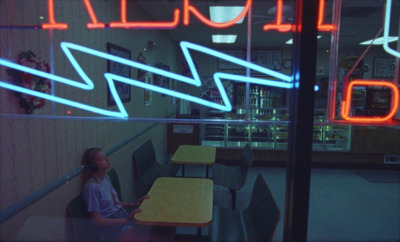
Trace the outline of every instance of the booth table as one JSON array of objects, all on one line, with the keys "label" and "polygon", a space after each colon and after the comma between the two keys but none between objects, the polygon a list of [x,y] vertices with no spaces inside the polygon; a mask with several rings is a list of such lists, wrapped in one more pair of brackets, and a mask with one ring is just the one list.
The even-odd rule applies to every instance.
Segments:
[{"label": "booth table", "polygon": [[139,208],[143,211],[134,215],[137,224],[146,225],[171,226],[187,226],[200,228],[211,224],[212,220],[213,194],[213,183],[211,179],[201,178],[162,177],[155,181],[148,194],[150,198],[143,201]]},{"label": "booth table", "polygon": [[182,164],[182,177],[185,173],[185,164],[198,165],[206,165],[206,177],[208,177],[208,167],[214,164],[216,156],[216,147],[210,146],[188,145],[180,145],[176,151],[171,159],[172,163],[177,164]]}]

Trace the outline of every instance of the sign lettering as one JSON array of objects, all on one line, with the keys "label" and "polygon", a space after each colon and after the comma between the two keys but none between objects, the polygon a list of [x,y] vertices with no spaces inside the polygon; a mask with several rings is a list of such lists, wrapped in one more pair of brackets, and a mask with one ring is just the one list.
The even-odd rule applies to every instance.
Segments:
[{"label": "sign lettering", "polygon": [[[111,22],[107,24],[99,20],[93,8],[91,0],[82,0],[90,18],[91,22],[87,23],[86,27],[90,29],[118,28],[133,29],[172,29],[177,27],[181,21],[180,16],[182,11],[182,22],[184,26],[190,26],[190,17],[191,15],[195,17],[204,24],[213,28],[227,28],[233,26],[237,21],[245,16],[252,5],[252,0],[246,0],[244,9],[238,16],[231,20],[226,22],[218,23],[212,21],[206,17],[188,0],[182,0],[182,10],[177,8],[172,11],[172,21],[128,21],[127,0],[120,0],[120,21]],[[282,22],[283,12],[283,0],[277,0],[277,4],[276,19],[274,23],[265,24],[263,27],[263,31],[276,30],[282,32],[287,32],[293,30],[294,26],[293,24]],[[54,8],[55,0],[47,0],[48,10],[48,17],[49,21],[39,26],[25,26],[37,29],[41,29],[52,30],[50,29],[64,30],[68,29],[68,23],[61,23],[56,21],[56,14]],[[330,24],[324,24],[323,21],[325,13],[325,0],[320,0],[320,6],[318,20],[318,31],[331,31],[336,27]],[[0,27],[9,29],[18,28],[23,28],[24,26],[12,26],[3,25]]]}]

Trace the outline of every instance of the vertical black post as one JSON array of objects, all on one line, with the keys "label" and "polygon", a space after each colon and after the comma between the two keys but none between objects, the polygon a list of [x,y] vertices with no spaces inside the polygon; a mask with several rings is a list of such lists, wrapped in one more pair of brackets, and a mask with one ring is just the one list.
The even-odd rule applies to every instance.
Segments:
[{"label": "vertical black post", "polygon": [[293,53],[293,75],[294,86],[291,93],[289,139],[289,158],[287,166],[285,207],[284,226],[284,241],[306,241],[307,237],[309,202],[312,144],[313,122],[314,110],[314,88],[316,81],[317,34],[318,0],[297,0],[295,8],[295,26]]}]

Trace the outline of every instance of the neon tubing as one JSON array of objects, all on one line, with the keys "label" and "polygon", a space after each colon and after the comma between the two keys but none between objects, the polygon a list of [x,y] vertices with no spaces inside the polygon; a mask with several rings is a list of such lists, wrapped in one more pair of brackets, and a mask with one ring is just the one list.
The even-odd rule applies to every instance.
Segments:
[{"label": "neon tubing", "polygon": [[330,46],[330,65],[329,80],[328,95],[327,114],[328,121],[332,123],[337,123],[339,120],[335,120],[336,112],[336,105],[337,85],[338,81],[337,80],[337,72],[339,45],[340,20],[341,10],[342,0],[337,0],[339,1],[334,1],[333,6],[332,20],[333,24],[337,27],[332,30],[332,38]]},{"label": "neon tubing", "polygon": [[183,24],[186,26],[190,24],[190,18],[189,14],[190,12],[195,16],[202,22],[208,26],[215,28],[226,28],[232,26],[238,21],[246,15],[249,9],[252,4],[252,0],[247,0],[246,3],[245,7],[241,13],[231,21],[220,23],[218,23],[211,21],[199,12],[194,6],[190,5],[189,0],[184,0],[183,9]]},{"label": "neon tubing", "polygon": [[286,32],[290,31],[294,29],[294,26],[291,24],[282,24],[283,6],[283,0],[277,0],[276,13],[276,20],[274,24],[267,24],[263,26],[263,30],[265,31],[272,30],[277,30],[280,32]]},{"label": "neon tubing", "polygon": [[42,24],[42,28],[45,29],[56,29],[63,30],[68,29],[68,25],[64,23],[56,23],[54,15],[54,0],[48,0],[48,7],[49,19],[49,23],[46,23]]},{"label": "neon tubing", "polygon": [[0,25],[0,29],[42,29],[42,25]]},{"label": "neon tubing", "polygon": [[112,96],[116,102],[119,112],[99,108],[51,95],[18,86],[4,81],[0,81],[0,87],[50,100],[56,102],[93,112],[103,115],[120,118],[128,118],[128,115],[115,88],[114,81],[117,81],[183,99],[213,108],[225,111],[231,111],[232,107],[225,90],[220,79],[228,79],[234,81],[246,82],[284,88],[291,88],[292,84],[291,77],[280,73],[257,65],[202,46],[186,42],[181,42],[180,45],[193,77],[191,78],[160,69],[137,62],[112,55],[72,43],[62,42],[61,47],[70,62],[76,71],[85,83],[82,83],[30,68],[4,60],[0,59],[0,65],[39,76],[82,89],[91,91],[94,87],[93,81],[87,75],[75,58],[72,54],[71,50],[77,51],[139,69],[186,83],[200,87],[202,83],[199,76],[193,60],[189,52],[190,49],[210,55],[259,72],[266,75],[274,77],[281,80],[269,80],[242,76],[218,72],[214,74],[214,80],[223,100],[224,104],[215,103],[193,96],[139,81],[109,73],[104,74],[110,89]]},{"label": "neon tubing", "polygon": [[[348,89],[349,90],[347,86],[348,86],[349,80],[350,77],[353,72],[359,64],[364,58],[366,54],[372,46],[372,42],[371,44],[369,44],[360,57],[359,57],[350,70],[351,71],[348,71],[343,80],[343,97],[346,97],[347,93]],[[376,39],[381,33],[383,29],[381,28],[375,36],[374,39]]]},{"label": "neon tubing", "polygon": [[[273,30],[277,30],[280,32],[288,32],[293,30],[294,31],[295,26],[291,24],[282,24],[283,8],[283,0],[277,0],[276,15],[276,19],[275,23],[271,24],[267,24],[263,26],[263,30],[266,31]],[[325,6],[325,0],[320,0],[319,7],[318,23],[317,28],[320,31],[332,31],[335,27],[334,25],[324,24],[323,23],[325,12],[324,14]]]},{"label": "neon tubing", "polygon": [[[89,79],[88,78],[84,79],[84,80],[86,84],[85,84],[65,78],[52,74],[34,69],[18,64],[16,64],[7,60],[1,59],[0,60],[0,65],[14,69],[24,72],[29,73],[33,75],[42,77],[46,79],[50,79],[55,81],[58,82],[76,87],[82,89],[86,90],[90,90],[94,88],[94,86],[93,82]],[[81,75],[86,75],[83,73],[78,73]],[[0,84],[2,83],[1,81]]]},{"label": "neon tubing", "polygon": [[120,0],[121,2],[121,21],[122,23],[126,23],[127,21],[127,13],[126,15],[127,7],[126,0]]},{"label": "neon tubing", "polygon": [[[197,73],[194,63],[187,49],[192,49],[215,57],[220,58],[225,60],[236,64],[259,72],[263,74],[269,75],[276,78],[286,82],[292,82],[291,77],[264,67],[246,61],[226,54],[221,52],[210,49],[199,45],[184,41],[183,40],[180,44],[183,52],[188,62],[189,67],[191,71]],[[249,82],[254,77],[247,77]],[[197,77],[198,79],[198,74]]]},{"label": "neon tubing", "polygon": [[[367,80],[354,80],[349,83],[346,91],[346,95],[345,100],[342,101],[342,107],[341,114],[343,119],[347,121],[360,123],[369,124],[383,123],[388,121],[393,118],[397,111],[399,103],[399,91],[397,86],[390,82],[385,81]],[[374,86],[392,88],[392,101],[391,99],[392,106],[390,112],[385,116],[375,116],[371,117],[365,116],[350,116],[351,105],[352,89],[355,86]]]},{"label": "neon tubing", "polygon": [[128,22],[127,19],[127,7],[126,0],[121,0],[121,22],[112,22],[109,24],[110,28],[125,28],[130,29],[128,28],[143,29],[171,29],[177,27],[179,23],[179,19],[180,11],[179,9],[175,9],[174,12],[174,18],[172,21],[168,22],[151,22],[147,21],[141,22]]},{"label": "neon tubing", "polygon": [[[396,57],[396,58],[400,58],[400,54],[399,52],[394,50],[389,47],[389,39],[388,41],[389,35],[390,24],[392,0],[387,0],[386,3],[385,17],[384,26],[384,30],[383,39],[384,39],[383,43],[383,47],[386,52]],[[399,39],[398,41],[400,41]]]},{"label": "neon tubing", "polygon": [[89,15],[92,22],[93,23],[87,23],[87,28],[91,29],[100,28],[105,28],[105,24],[101,22],[98,22],[98,21],[92,6],[90,0],[84,0],[84,3]]},{"label": "neon tubing", "polygon": [[[24,88],[10,84],[2,82],[0,82],[0,87],[23,93],[52,101],[66,105],[85,110],[92,112],[101,114],[106,116],[110,116],[119,118],[123,118],[127,117],[127,114],[124,109],[119,112],[116,112],[102,109],[74,101],[72,101],[68,99],[62,98],[48,94],[36,91],[33,90],[28,88]],[[113,92],[115,92],[115,86],[114,88]]]},{"label": "neon tubing", "polygon": [[318,23],[317,27],[319,31],[332,31],[334,29],[334,25],[330,24],[323,24],[325,13],[325,0],[320,0],[319,5]]}]

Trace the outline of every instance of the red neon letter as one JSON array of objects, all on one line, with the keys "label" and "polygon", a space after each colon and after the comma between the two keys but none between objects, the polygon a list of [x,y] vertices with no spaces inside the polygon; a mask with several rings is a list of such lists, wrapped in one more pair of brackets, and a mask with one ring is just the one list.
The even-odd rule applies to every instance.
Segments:
[{"label": "red neon letter", "polygon": [[263,30],[266,31],[275,29],[279,31],[280,32],[287,32],[293,29],[293,25],[291,24],[282,24],[283,6],[283,0],[279,0],[277,1],[276,14],[276,20],[274,24],[267,24],[263,26]]},{"label": "red neon letter", "polygon": [[169,29],[174,28],[178,25],[179,21],[179,16],[180,12],[179,9],[175,9],[174,12],[174,20],[170,22],[127,22],[127,14],[126,16],[127,9],[126,0],[121,0],[121,22],[111,22],[109,26],[111,27],[109,28],[135,28],[140,29],[144,28],[149,29],[153,28],[156,29]]},{"label": "red neon letter", "polygon": [[[342,107],[341,114],[343,119],[347,121],[363,123],[382,123],[390,120],[395,115],[398,108],[399,102],[399,91],[397,86],[391,82],[386,81],[368,80],[352,80],[349,84],[345,91],[345,98],[342,102]],[[352,90],[353,86],[375,86],[391,88],[392,90],[392,97],[391,101],[392,105],[390,112],[385,116],[363,117],[361,116],[357,117],[353,116],[349,116],[351,108],[351,104]]]},{"label": "red neon letter", "polygon": [[[263,30],[265,31],[272,30],[277,30],[280,32],[287,32],[293,29],[295,27],[291,25],[293,24],[282,24],[283,6],[283,0],[278,0],[277,2],[276,15],[276,19],[275,23],[271,24],[267,24],[263,26]],[[321,31],[330,31],[334,29],[334,26],[332,25],[323,24],[324,16],[325,4],[325,0],[320,0],[319,6],[318,23],[318,30]]]},{"label": "red neon letter", "polygon": [[85,3],[86,8],[91,19],[92,23],[87,23],[87,28],[91,29],[98,28],[105,28],[105,24],[101,22],[98,22],[97,18],[90,2],[90,0],[84,0],[84,5]]},{"label": "red neon letter", "polygon": [[325,6],[325,0],[320,0],[319,6],[318,23],[318,30],[321,31],[332,31],[334,29],[334,25],[330,24],[331,25],[325,24],[323,24],[324,18],[325,12],[324,14]]},{"label": "red neon letter", "polygon": [[190,22],[189,17],[189,12],[191,12],[202,22],[207,25],[211,27],[218,28],[224,28],[229,27],[233,25],[239,20],[245,16],[249,9],[252,3],[252,0],[247,0],[245,7],[241,14],[240,13],[237,17],[230,21],[222,23],[216,23],[211,21],[203,15],[193,6],[189,4],[189,0],[184,0],[183,13],[183,24],[187,26]]},{"label": "red neon letter", "polygon": [[42,28],[45,29],[67,29],[68,27],[68,25],[64,23],[56,23],[54,16],[54,4],[53,0],[48,0],[48,10],[49,16],[48,14],[49,19],[49,23],[42,24]]}]

